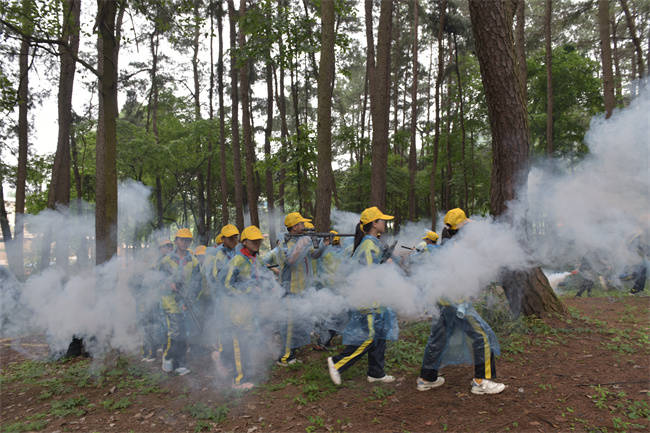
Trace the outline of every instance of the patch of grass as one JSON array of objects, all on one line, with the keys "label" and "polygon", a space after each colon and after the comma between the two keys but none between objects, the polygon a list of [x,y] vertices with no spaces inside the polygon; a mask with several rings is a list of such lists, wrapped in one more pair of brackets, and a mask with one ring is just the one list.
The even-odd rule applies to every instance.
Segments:
[{"label": "patch of grass", "polygon": [[79,388],[84,387],[90,386],[92,381],[92,375],[89,368],[90,360],[82,360],[77,362],[76,362],[66,369],[64,371],[62,378],[64,381],[72,384]]},{"label": "patch of grass", "polygon": [[58,396],[72,392],[72,388],[64,383],[62,379],[58,378],[49,378],[38,382],[44,389],[38,397],[41,400],[45,400],[50,398],[54,396]]},{"label": "patch of grass", "polygon": [[38,361],[28,360],[26,361],[11,364],[7,367],[5,372],[0,377],[0,383],[20,382],[26,384],[32,384],[37,383],[38,379],[48,374],[50,365],[43,361]]},{"label": "patch of grass", "polygon": [[80,416],[84,415],[86,413],[86,409],[82,406],[88,405],[88,399],[82,395],[78,397],[74,397],[64,400],[55,401],[51,403],[51,407],[50,414],[57,417],[65,417],[69,415]]},{"label": "patch of grass", "polygon": [[201,402],[189,405],[184,408],[184,411],[194,418],[199,421],[210,421],[214,423],[219,423],[225,420],[229,411],[228,407],[224,405],[218,406],[209,406]]},{"label": "patch of grass", "polygon": [[17,433],[33,431],[38,431],[42,430],[47,426],[48,422],[44,420],[39,420],[35,421],[22,421],[10,424],[2,427],[2,433]]},{"label": "patch of grass", "polygon": [[324,426],[324,421],[322,417],[318,416],[312,417],[314,416],[310,416],[309,415],[308,420],[311,424],[305,428],[307,433],[311,433],[317,429],[319,428],[323,428]]},{"label": "patch of grass", "polygon": [[120,410],[130,407],[132,403],[128,397],[124,397],[119,400],[108,399],[101,402],[104,409],[111,411]]}]

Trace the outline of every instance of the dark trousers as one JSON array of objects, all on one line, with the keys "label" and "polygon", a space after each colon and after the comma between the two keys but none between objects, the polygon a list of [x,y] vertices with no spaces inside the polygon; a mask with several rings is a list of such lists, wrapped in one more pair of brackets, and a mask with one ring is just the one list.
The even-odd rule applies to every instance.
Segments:
[{"label": "dark trousers", "polygon": [[339,354],[333,357],[333,361],[338,371],[342,372],[346,370],[356,363],[364,354],[368,353],[368,368],[367,375],[376,378],[382,378],[385,374],[384,369],[385,357],[386,340],[380,339],[368,340],[361,345],[357,346],[353,345],[346,345],[343,351]]},{"label": "dark trousers", "polygon": [[475,379],[490,379],[496,377],[494,357],[490,348],[489,341],[486,333],[482,328],[479,322],[472,317],[467,315],[462,319],[456,318],[456,308],[452,306],[444,306],[441,311],[439,318],[432,326],[431,332],[425,349],[420,376],[427,381],[435,381],[438,376],[438,368],[452,330],[451,326],[461,326],[462,331],[469,336],[472,341],[472,346],[474,358]]},{"label": "dark trousers", "polygon": [[164,358],[172,360],[174,369],[185,366],[187,346],[185,323],[184,315],[180,313],[166,313],[167,331],[167,344],[164,353]]},{"label": "dark trousers", "polygon": [[245,382],[249,382],[254,374],[251,352],[251,333],[241,329],[235,329],[230,332],[228,337],[223,345],[223,350],[221,358],[230,370],[233,371],[233,380],[234,384],[238,385]]},{"label": "dark trousers", "polygon": [[637,268],[634,273],[634,283],[633,287],[630,292],[633,293],[638,293],[644,290],[646,282],[647,273],[647,269],[645,264],[640,264]]}]

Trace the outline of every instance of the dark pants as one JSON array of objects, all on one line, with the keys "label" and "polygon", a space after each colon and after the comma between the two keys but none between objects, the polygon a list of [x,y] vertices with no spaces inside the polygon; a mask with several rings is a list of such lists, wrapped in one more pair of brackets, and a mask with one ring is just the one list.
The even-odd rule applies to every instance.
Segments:
[{"label": "dark pants", "polygon": [[235,329],[229,333],[229,337],[223,345],[223,349],[221,359],[233,373],[233,380],[234,384],[238,385],[245,382],[250,382],[254,373],[254,367],[251,354],[251,345],[252,337],[251,333],[241,329]]},{"label": "dark pants", "polygon": [[174,369],[185,366],[186,355],[187,347],[185,323],[184,315],[180,313],[166,313],[167,329],[167,344],[164,353],[164,359],[172,360],[173,366]]},{"label": "dark pants", "polygon": [[647,269],[645,264],[639,264],[637,268],[634,273],[634,284],[630,292],[633,293],[638,293],[644,290],[646,282],[647,273]]},{"label": "dark pants", "polygon": [[368,368],[367,375],[371,377],[378,378],[385,376],[384,368],[385,360],[385,356],[386,340],[380,339],[370,341],[369,344],[363,344],[358,346],[352,345],[346,345],[341,353],[333,357],[333,361],[338,371],[342,372],[346,370],[356,363],[364,354],[368,353]]},{"label": "dark pants", "polygon": [[456,316],[456,308],[452,306],[446,306],[441,309],[439,318],[432,326],[430,335],[425,349],[420,376],[427,381],[435,381],[438,376],[438,368],[449,338],[454,326],[460,326],[462,330],[472,341],[472,346],[474,357],[475,379],[490,379],[496,377],[494,357],[490,348],[487,335],[477,320],[468,315],[461,319]]}]

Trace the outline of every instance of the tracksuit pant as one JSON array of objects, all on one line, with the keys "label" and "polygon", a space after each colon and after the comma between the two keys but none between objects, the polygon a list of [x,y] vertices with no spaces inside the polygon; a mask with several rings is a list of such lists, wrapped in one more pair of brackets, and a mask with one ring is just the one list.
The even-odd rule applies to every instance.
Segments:
[{"label": "tracksuit pant", "polygon": [[472,346],[474,357],[474,377],[478,379],[493,379],[496,375],[494,357],[490,347],[488,336],[474,316],[468,315],[461,319],[456,316],[456,308],[452,306],[444,306],[438,319],[433,325],[426,346],[421,369],[420,377],[428,381],[435,381],[438,376],[438,368],[454,326],[461,326],[463,332],[469,336],[472,341]]},{"label": "tracksuit pant", "polygon": [[342,372],[346,370],[356,363],[363,355],[368,354],[368,368],[367,375],[374,378],[380,378],[385,376],[384,368],[385,360],[386,339],[375,339],[375,332],[373,314],[371,313],[365,316],[368,323],[368,338],[360,345],[346,345],[342,352],[332,357],[335,366],[338,371]]}]

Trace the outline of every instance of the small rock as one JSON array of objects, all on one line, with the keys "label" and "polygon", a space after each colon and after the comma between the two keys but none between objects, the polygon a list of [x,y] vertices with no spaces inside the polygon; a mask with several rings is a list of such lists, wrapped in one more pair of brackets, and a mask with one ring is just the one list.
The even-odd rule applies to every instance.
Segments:
[{"label": "small rock", "polygon": [[116,386],[114,386],[110,388],[109,393],[109,394],[113,394],[116,390]]},{"label": "small rock", "polygon": [[144,415],[144,419],[148,419],[152,417],[155,413],[156,412],[152,412],[146,415]]},{"label": "small rock", "polygon": [[115,423],[111,423],[110,422],[109,427],[111,427],[111,428],[115,426]]},{"label": "small rock", "polygon": [[521,387],[519,389],[518,387],[518,392],[520,393],[524,393],[524,389],[525,388]]},{"label": "small rock", "polygon": [[140,413],[136,413],[134,416],[134,418],[138,419],[143,417],[142,413],[138,412]]},{"label": "small rock", "polygon": [[251,433],[257,430],[257,427],[255,426],[252,427],[247,430],[247,433]]},{"label": "small rock", "polygon": [[530,422],[529,421],[529,425],[534,426],[540,426],[541,424],[541,423],[534,421]]},{"label": "small rock", "polygon": [[425,424],[425,425],[430,426],[433,424],[433,421],[429,420],[430,421],[426,421]]}]

